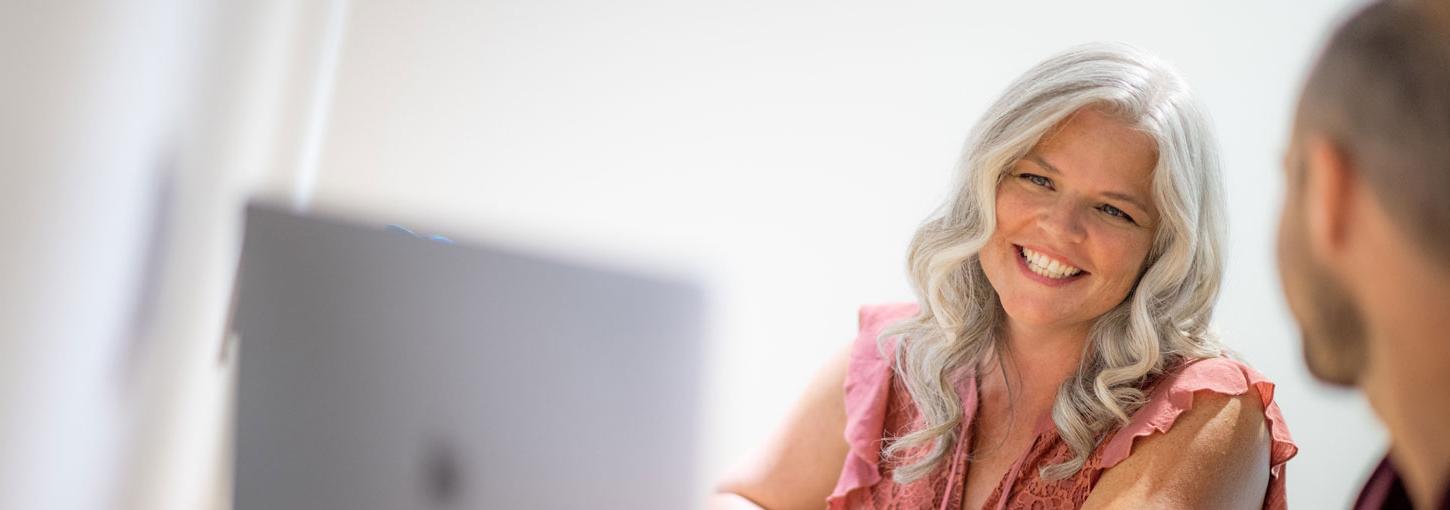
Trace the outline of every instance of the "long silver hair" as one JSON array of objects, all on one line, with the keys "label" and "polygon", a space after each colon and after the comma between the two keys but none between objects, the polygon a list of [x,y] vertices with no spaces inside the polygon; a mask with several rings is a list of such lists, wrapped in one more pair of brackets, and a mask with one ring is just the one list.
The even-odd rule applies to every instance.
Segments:
[{"label": "long silver hair", "polygon": [[1083,108],[1094,107],[1149,135],[1157,144],[1152,193],[1161,215],[1141,277],[1127,297],[1093,324],[1079,367],[1059,388],[1051,413],[1056,430],[1075,454],[1069,461],[1044,467],[1040,475],[1055,480],[1075,474],[1108,432],[1124,424],[1145,401],[1144,385],[1166,369],[1185,359],[1223,356],[1226,352],[1208,327],[1220,284],[1225,231],[1218,161],[1210,126],[1180,75],[1159,59],[1126,45],[1098,43],[1077,47],[1046,60],[1017,79],[976,124],[960,158],[955,195],[918,229],[909,247],[909,273],[921,306],[918,315],[887,327],[879,341],[900,335],[890,353],[897,376],[904,382],[925,423],[888,443],[882,456],[904,461],[893,473],[897,482],[909,482],[933,471],[955,446],[954,433],[964,414],[952,377],[1004,353],[1000,332],[1005,316],[998,296],[984,274],[977,254],[996,228],[995,203],[997,185],[1011,165],[1027,154],[1049,130]]}]

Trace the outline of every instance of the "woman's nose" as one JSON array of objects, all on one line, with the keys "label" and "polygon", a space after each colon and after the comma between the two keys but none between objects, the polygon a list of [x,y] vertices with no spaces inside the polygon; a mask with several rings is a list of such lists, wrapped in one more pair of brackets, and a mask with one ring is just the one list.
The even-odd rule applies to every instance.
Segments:
[{"label": "woman's nose", "polygon": [[1083,223],[1083,209],[1075,204],[1064,201],[1049,207],[1039,221],[1041,228],[1058,242],[1075,244],[1083,241],[1087,235]]}]

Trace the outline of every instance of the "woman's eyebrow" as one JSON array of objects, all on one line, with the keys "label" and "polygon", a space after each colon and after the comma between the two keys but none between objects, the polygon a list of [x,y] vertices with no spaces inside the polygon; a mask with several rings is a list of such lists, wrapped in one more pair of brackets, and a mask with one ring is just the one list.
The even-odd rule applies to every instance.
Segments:
[{"label": "woman's eyebrow", "polygon": [[1135,206],[1144,212],[1151,213],[1152,210],[1132,195],[1119,192],[1104,192],[1103,196],[1110,198],[1127,202]]},{"label": "woman's eyebrow", "polygon": [[1023,159],[1027,159],[1042,168],[1056,174],[1061,174],[1061,171],[1035,153],[1030,153]]}]

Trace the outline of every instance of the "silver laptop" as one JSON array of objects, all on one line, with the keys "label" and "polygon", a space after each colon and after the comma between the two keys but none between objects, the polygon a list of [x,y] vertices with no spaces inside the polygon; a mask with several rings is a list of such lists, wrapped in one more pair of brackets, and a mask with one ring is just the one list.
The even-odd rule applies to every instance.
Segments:
[{"label": "silver laptop", "polygon": [[234,326],[240,340],[235,456],[235,503],[237,509],[298,509],[563,508],[676,509],[695,503],[697,404],[700,391],[702,296],[692,284],[595,268],[427,235],[401,228],[295,215],[278,208],[256,205],[248,207]]}]

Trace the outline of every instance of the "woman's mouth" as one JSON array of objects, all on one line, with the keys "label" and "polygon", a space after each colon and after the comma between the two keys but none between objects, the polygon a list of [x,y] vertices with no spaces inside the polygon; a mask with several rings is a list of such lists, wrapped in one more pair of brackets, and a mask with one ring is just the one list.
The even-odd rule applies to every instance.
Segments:
[{"label": "woman's mouth", "polygon": [[1078,279],[1088,274],[1087,272],[1041,253],[1018,245],[1013,245],[1017,252],[1019,263],[1027,272],[1045,283],[1060,284]]}]

